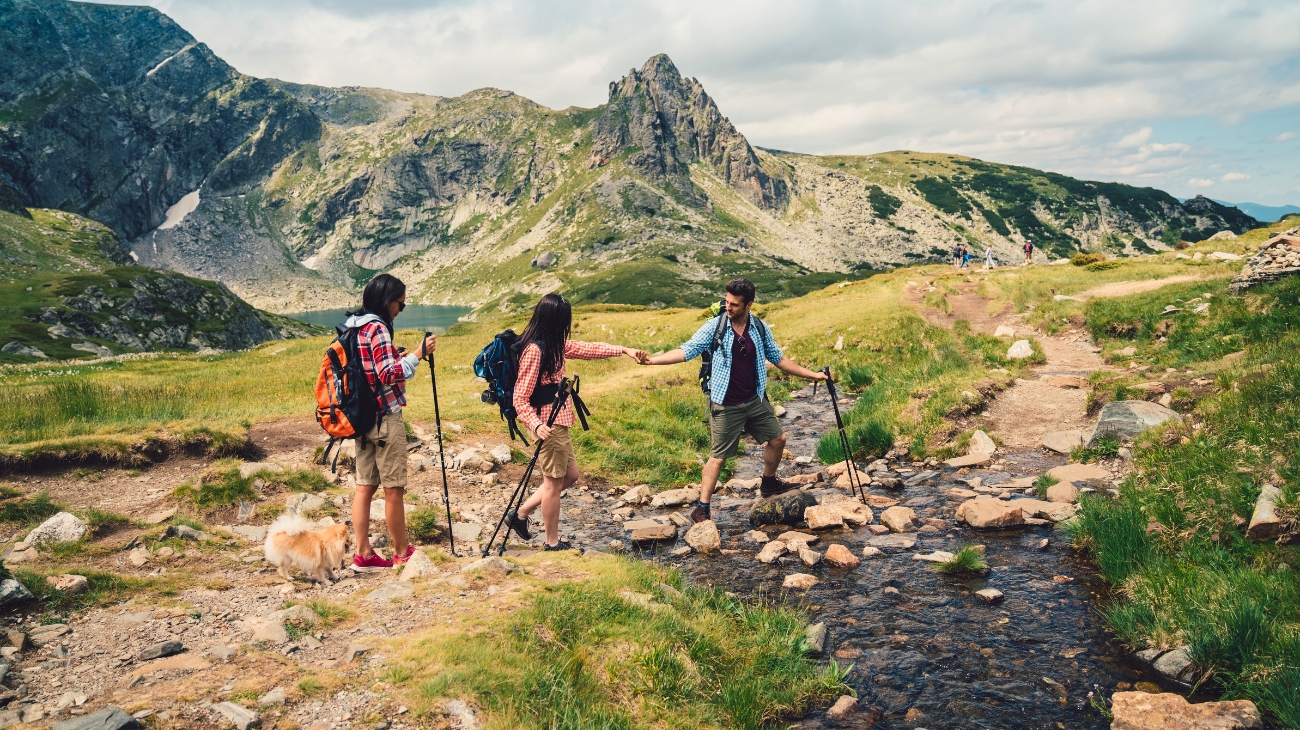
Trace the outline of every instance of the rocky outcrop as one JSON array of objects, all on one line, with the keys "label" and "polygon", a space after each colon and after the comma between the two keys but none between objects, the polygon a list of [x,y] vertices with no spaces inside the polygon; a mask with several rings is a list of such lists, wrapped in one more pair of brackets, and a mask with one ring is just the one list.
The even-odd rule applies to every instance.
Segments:
[{"label": "rocky outcrop", "polygon": [[1117,692],[1112,696],[1113,730],[1244,730],[1264,727],[1258,708],[1252,702],[1245,700],[1191,704],[1180,695],[1171,693],[1150,694],[1146,692]]},{"label": "rocky outcrop", "polygon": [[721,112],[696,78],[684,79],[666,54],[655,55],[638,70],[634,69],[620,81],[611,83],[609,100],[594,128],[591,164],[601,166],[627,153],[628,164],[654,183],[671,185],[682,196],[700,206],[705,198],[690,182],[689,165],[699,162],[705,165],[750,202],[765,209],[783,209],[790,195],[784,180],[769,175],[747,140]]},{"label": "rocky outcrop", "polygon": [[1095,447],[1101,438],[1127,439],[1132,438],[1146,430],[1170,420],[1182,421],[1178,413],[1155,403],[1137,400],[1126,400],[1107,403],[1100,411],[1097,425],[1087,444],[1089,448]]},{"label": "rocky outcrop", "polygon": [[1262,244],[1258,253],[1249,259],[1238,276],[1233,279],[1230,285],[1230,291],[1239,292],[1258,284],[1273,281],[1285,276],[1300,274],[1300,226],[1275,235]]}]

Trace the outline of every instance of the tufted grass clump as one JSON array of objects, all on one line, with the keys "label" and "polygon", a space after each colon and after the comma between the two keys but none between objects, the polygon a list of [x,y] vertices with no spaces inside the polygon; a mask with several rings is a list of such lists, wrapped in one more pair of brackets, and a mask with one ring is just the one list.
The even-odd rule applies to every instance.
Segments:
[{"label": "tufted grass clump", "polygon": [[986,572],[989,568],[982,551],[974,545],[967,545],[960,548],[951,561],[936,564],[935,569],[942,573],[950,575],[961,575],[980,574]]}]

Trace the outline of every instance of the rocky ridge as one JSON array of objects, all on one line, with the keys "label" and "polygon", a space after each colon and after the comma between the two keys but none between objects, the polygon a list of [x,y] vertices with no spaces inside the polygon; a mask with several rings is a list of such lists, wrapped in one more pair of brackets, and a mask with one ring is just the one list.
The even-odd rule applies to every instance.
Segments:
[{"label": "rocky ridge", "polygon": [[1235,277],[1230,285],[1230,290],[1239,292],[1258,284],[1270,282],[1285,276],[1300,273],[1300,226],[1274,235],[1261,245],[1259,252],[1250,258],[1243,267],[1239,275]]}]

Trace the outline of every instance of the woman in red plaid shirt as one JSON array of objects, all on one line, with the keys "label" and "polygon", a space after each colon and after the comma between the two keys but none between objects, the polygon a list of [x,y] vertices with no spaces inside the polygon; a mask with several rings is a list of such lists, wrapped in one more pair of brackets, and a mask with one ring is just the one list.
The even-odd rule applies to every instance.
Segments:
[{"label": "woman in red plaid shirt", "polygon": [[[357,573],[401,567],[412,555],[414,548],[407,543],[405,524],[404,491],[407,480],[407,451],[402,409],[406,404],[404,383],[413,376],[419,361],[436,347],[436,335],[425,338],[416,352],[401,356],[392,341],[393,319],[405,308],[406,288],[400,280],[390,274],[379,274],[365,287],[362,309],[350,314],[344,326],[359,328],[358,353],[368,381],[378,400],[378,421],[358,444],[356,455],[356,490],[352,508],[352,516],[357,546],[352,568]],[[394,556],[389,560],[373,550],[369,541],[370,504],[376,490],[381,484],[384,488],[385,521],[393,541]]]},{"label": "woman in red plaid shirt", "polygon": [[540,505],[545,529],[545,551],[570,549],[572,545],[559,538],[558,525],[561,492],[575,483],[580,476],[569,431],[576,419],[570,400],[563,402],[552,426],[546,426],[558,386],[564,377],[566,359],[595,360],[627,355],[643,365],[648,356],[645,352],[615,345],[569,340],[572,322],[571,304],[558,294],[552,293],[544,296],[537,305],[530,321],[520,337],[522,348],[513,399],[513,403],[520,421],[543,442],[536,464],[543,477],[543,485],[523,503],[517,512],[508,514],[509,526],[524,539],[532,539],[527,517]]}]

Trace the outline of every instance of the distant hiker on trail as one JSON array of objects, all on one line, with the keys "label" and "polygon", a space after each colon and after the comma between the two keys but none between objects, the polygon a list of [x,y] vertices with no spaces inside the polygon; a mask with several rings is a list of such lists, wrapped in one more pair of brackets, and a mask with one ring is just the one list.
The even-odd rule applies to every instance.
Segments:
[{"label": "distant hiker on trail", "polygon": [[960,247],[960,251],[961,261],[960,268],[968,268],[971,257],[969,248],[964,243]]},{"label": "distant hiker on trail", "polygon": [[[406,542],[404,492],[407,480],[407,445],[402,409],[406,404],[404,383],[412,378],[421,359],[436,348],[436,335],[423,339],[417,351],[401,356],[393,343],[393,319],[405,308],[406,286],[391,274],[379,274],[364,288],[362,308],[349,313],[345,327],[359,328],[358,351],[365,375],[378,400],[379,415],[375,425],[357,442],[355,499],[351,508],[357,546],[352,568],[356,573],[401,567],[412,556],[414,548]],[[384,488],[385,521],[393,542],[394,553],[391,560],[372,550],[369,540],[370,504],[376,490],[381,484]]]},{"label": "distant hiker on trail", "polygon": [[961,263],[962,249],[961,244],[956,244],[952,252],[952,262],[955,268],[960,268]]},{"label": "distant hiker on trail", "polygon": [[996,268],[996,264],[991,246],[987,246],[985,253],[985,269],[992,269]]},{"label": "distant hiker on trail", "polygon": [[545,551],[568,550],[572,545],[559,538],[560,495],[562,491],[576,483],[580,475],[569,431],[576,421],[571,401],[566,399],[552,426],[546,426],[560,382],[565,378],[566,359],[595,360],[627,355],[643,365],[649,356],[644,351],[604,343],[568,340],[572,326],[572,307],[560,294],[552,293],[542,297],[520,339],[518,373],[513,393],[513,403],[519,419],[542,442],[537,461],[544,480],[542,486],[527,499],[518,510],[507,515],[510,528],[525,539],[531,539],[527,518],[540,504],[545,532]]},{"label": "distant hiker on trail", "polygon": [[[797,487],[776,478],[776,471],[783,454],[786,438],[766,393],[766,361],[784,372],[811,380],[826,380],[826,375],[806,369],[785,356],[774,340],[768,327],[749,312],[756,295],[754,285],[746,279],[736,279],[726,285],[726,309],[717,316],[726,317],[730,325],[724,332],[708,379],[710,408],[711,454],[702,471],[700,502],[690,515],[695,523],[711,519],[710,500],[725,460],[735,455],[742,434],[747,432],[757,443],[765,443],[763,476],[760,491],[762,497],[779,494]],[[648,358],[647,364],[668,365],[690,360],[709,351],[720,322],[715,317],[701,327],[683,347]]]},{"label": "distant hiker on trail", "polygon": [[1032,240],[1027,238],[1023,246],[1024,256],[1024,264],[1029,266],[1032,262],[1034,247]]}]

